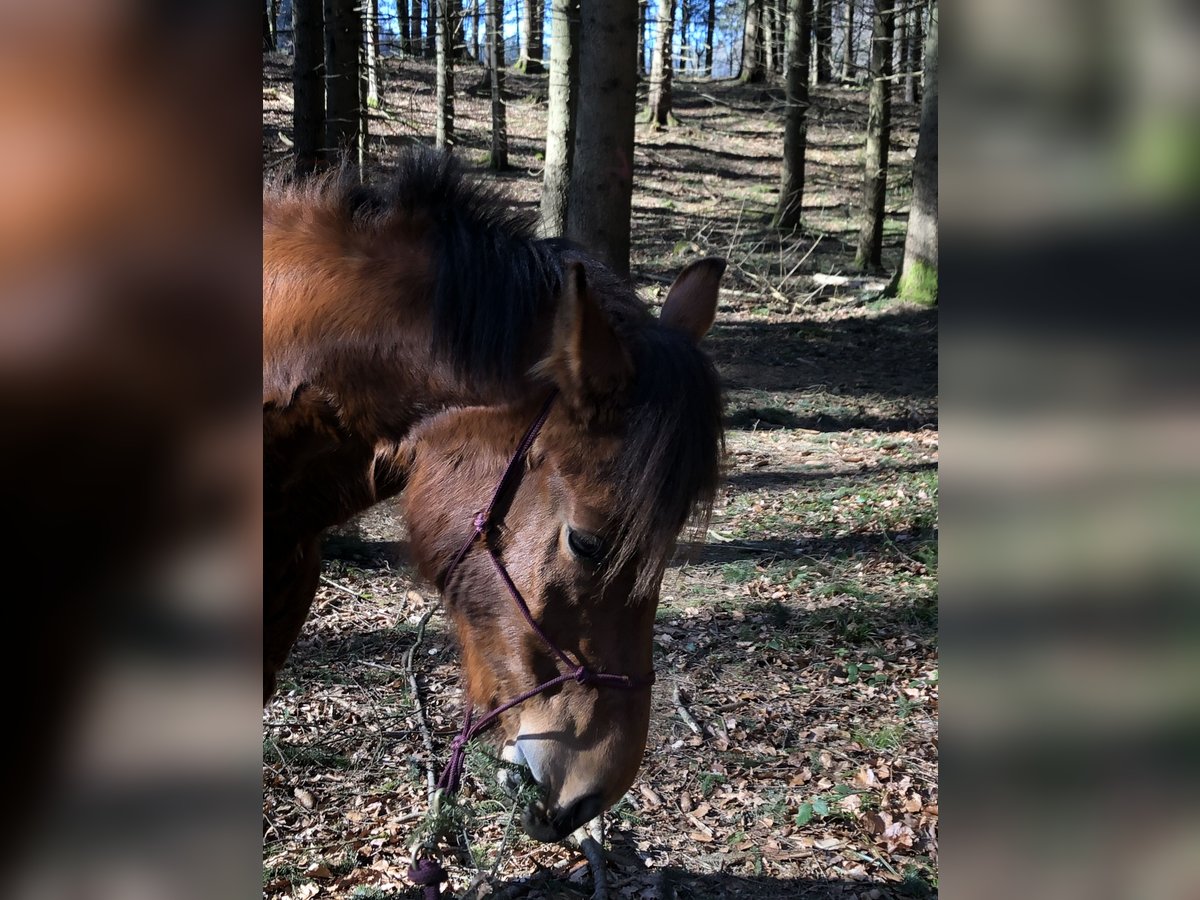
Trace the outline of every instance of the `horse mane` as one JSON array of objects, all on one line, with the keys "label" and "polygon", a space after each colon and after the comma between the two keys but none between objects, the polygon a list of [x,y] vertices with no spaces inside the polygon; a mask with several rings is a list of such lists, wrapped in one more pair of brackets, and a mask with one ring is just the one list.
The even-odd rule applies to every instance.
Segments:
[{"label": "horse mane", "polygon": [[427,238],[437,271],[432,299],[432,349],[435,355],[449,362],[464,380],[490,384],[508,395],[528,384],[527,375],[538,359],[530,357],[529,336],[552,315],[568,260],[583,261],[589,282],[611,323],[633,356],[636,374],[623,427],[623,446],[611,477],[622,515],[609,564],[612,573],[640,554],[636,597],[649,596],[670,559],[680,530],[690,518],[706,525],[717,486],[724,446],[722,397],[718,375],[705,354],[683,333],[660,324],[626,280],[565,240],[537,238],[535,214],[516,208],[505,192],[466,175],[454,155],[416,146],[401,154],[391,185],[382,188],[359,184],[346,165],[319,180],[289,189],[307,193],[309,202],[330,210],[351,230],[383,235],[418,220],[428,223]]}]

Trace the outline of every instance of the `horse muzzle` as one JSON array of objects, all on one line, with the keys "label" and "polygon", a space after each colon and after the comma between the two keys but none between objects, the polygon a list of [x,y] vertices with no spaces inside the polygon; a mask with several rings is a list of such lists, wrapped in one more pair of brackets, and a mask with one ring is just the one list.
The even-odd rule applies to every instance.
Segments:
[{"label": "horse muzzle", "polygon": [[603,812],[603,805],[600,794],[594,793],[585,796],[565,808],[551,807],[539,800],[532,803],[526,808],[522,816],[522,826],[529,836],[544,842],[556,842],[562,840],[578,828]]}]

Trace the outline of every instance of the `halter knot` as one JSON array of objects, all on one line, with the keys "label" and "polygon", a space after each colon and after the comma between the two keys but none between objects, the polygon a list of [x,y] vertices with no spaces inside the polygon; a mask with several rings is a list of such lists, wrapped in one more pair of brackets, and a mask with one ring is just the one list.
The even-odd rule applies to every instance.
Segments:
[{"label": "halter knot", "polygon": [[481,510],[475,514],[473,521],[473,525],[476,536],[483,534],[487,531],[489,523],[488,518],[488,514],[486,510]]},{"label": "halter knot", "polygon": [[575,681],[580,684],[586,684],[593,680],[593,674],[585,665],[580,665],[573,673]]}]

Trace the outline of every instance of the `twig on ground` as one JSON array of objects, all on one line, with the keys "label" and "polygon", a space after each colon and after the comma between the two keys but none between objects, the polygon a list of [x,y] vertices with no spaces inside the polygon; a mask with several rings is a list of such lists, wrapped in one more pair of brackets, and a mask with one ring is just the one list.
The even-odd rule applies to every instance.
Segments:
[{"label": "twig on ground", "polygon": [[322,575],[320,581],[325,584],[363,601],[372,599],[343,585],[327,577]]},{"label": "twig on ground", "polygon": [[609,900],[609,892],[607,868],[603,846],[603,816],[598,816],[575,831],[572,836],[578,844],[581,851],[587,859],[593,875],[593,900]]},{"label": "twig on ground", "polygon": [[428,795],[432,797],[436,789],[436,777],[434,771],[435,750],[432,735],[421,696],[413,665],[415,653],[422,641],[428,622],[438,607],[431,604],[418,623],[417,632],[414,642],[405,653],[403,659],[404,668],[417,711],[417,719],[427,757],[425,766],[427,779]]},{"label": "twig on ground", "polygon": [[701,737],[705,737],[705,732],[690,713],[685,707],[681,695],[680,687],[677,683],[674,687],[672,695],[673,702],[680,717],[685,724],[691,730],[697,735]]}]

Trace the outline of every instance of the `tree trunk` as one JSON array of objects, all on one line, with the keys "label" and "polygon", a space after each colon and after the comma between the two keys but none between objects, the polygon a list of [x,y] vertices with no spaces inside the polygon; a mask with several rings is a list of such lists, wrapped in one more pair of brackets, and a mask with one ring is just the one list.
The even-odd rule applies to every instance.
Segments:
[{"label": "tree trunk", "polygon": [[763,61],[765,72],[772,75],[778,71],[776,60],[776,20],[777,8],[774,0],[764,0],[762,14],[763,56]]},{"label": "tree trunk", "polygon": [[396,7],[399,33],[399,45],[400,53],[405,56],[410,55],[411,49],[408,0],[398,0]]},{"label": "tree trunk", "polygon": [[812,32],[815,46],[816,80],[817,84],[829,84],[832,80],[832,6],[833,0],[815,0],[816,4],[812,12],[813,24]]},{"label": "tree trunk", "polygon": [[525,0],[520,31],[520,54],[514,69],[525,74],[535,75],[544,73],[542,38],[542,24],[544,16],[543,0]]},{"label": "tree trunk", "polygon": [[898,295],[906,299],[937,304],[938,282],[938,94],[937,79],[938,57],[938,9],[935,3],[931,11],[924,63],[924,91],[918,141],[913,173],[913,195],[908,223],[903,262],[897,288]]},{"label": "tree trunk", "polygon": [[323,141],[325,110],[324,84],[320,75],[324,60],[323,39],[323,12],[321,0],[292,0],[294,62],[293,67],[293,136],[295,156],[295,174],[299,179],[309,175],[316,169]]},{"label": "tree trunk", "polygon": [[893,74],[898,85],[903,83],[908,61],[908,31],[907,26],[910,13],[900,7],[900,0],[893,0],[896,7],[894,14],[893,65]]},{"label": "tree trunk", "polygon": [[450,149],[454,142],[454,91],[453,44],[455,20],[452,14],[452,5],[457,5],[457,0],[436,0],[437,15],[435,27],[436,33],[436,127],[435,144],[440,149]]},{"label": "tree trunk", "polygon": [[437,6],[438,0],[427,0],[425,31],[426,36],[425,47],[425,57],[431,59],[436,59],[436,53],[437,43],[436,36],[437,26],[436,22],[437,18]]},{"label": "tree trunk", "polygon": [[489,164],[492,169],[503,170],[508,168],[508,150],[506,112],[503,96],[504,84],[504,73],[503,14],[504,0],[487,0],[487,32],[488,54],[490,68],[492,129]]},{"label": "tree trunk", "polygon": [[275,23],[272,13],[272,0],[266,0],[263,3],[263,48],[264,52],[277,50],[277,43]]},{"label": "tree trunk", "polygon": [[680,46],[679,61],[679,70],[684,76],[688,71],[690,57],[689,35],[691,26],[691,8],[688,0],[680,0],[680,17],[679,42]]},{"label": "tree trunk", "polygon": [[638,0],[638,28],[637,51],[638,68],[637,73],[639,80],[647,73],[646,42],[646,30],[648,15],[648,6],[649,0]]},{"label": "tree trunk", "polygon": [[906,102],[915,104],[920,101],[920,79],[918,74],[921,70],[924,41],[923,35],[924,27],[924,5],[918,5],[913,8],[908,31],[908,59],[904,81]]},{"label": "tree trunk", "polygon": [[664,127],[672,123],[674,119],[672,112],[672,80],[673,66],[672,53],[675,0],[658,0],[658,14],[654,53],[649,89],[648,106],[646,120],[657,127]]},{"label": "tree trunk", "polygon": [[787,49],[788,67],[786,79],[786,113],[779,202],[773,222],[774,227],[784,230],[792,230],[800,226],[805,178],[806,124],[809,101],[808,91],[811,23],[810,5],[813,0],[790,0],[787,25]]},{"label": "tree trunk", "polygon": [[842,59],[841,76],[841,81],[851,81],[854,76],[854,28],[855,0],[847,0],[846,9],[846,33]]},{"label": "tree trunk", "polygon": [[365,58],[367,83],[366,98],[366,108],[378,108],[380,104],[378,87],[379,31],[378,27],[379,19],[378,0],[368,0],[367,5],[368,20],[365,24],[366,48]]},{"label": "tree trunk", "polygon": [[763,81],[765,76],[763,68],[762,25],[763,0],[747,0],[740,80],[744,83],[754,83]]},{"label": "tree trunk", "polygon": [[343,155],[356,165],[361,175],[362,167],[362,152],[360,62],[360,48],[362,44],[362,19],[356,0],[326,0],[325,43],[326,96],[327,100],[325,149],[328,154]]},{"label": "tree trunk", "polygon": [[878,270],[881,266],[882,235],[885,216],[885,206],[890,135],[890,109],[893,18],[893,8],[887,0],[877,0],[877,7],[872,17],[873,23],[870,62],[870,87],[865,149],[864,154],[865,174],[861,226],[855,264],[861,270]]},{"label": "tree trunk", "polygon": [[473,57],[476,62],[481,62],[481,24],[482,20],[481,13],[481,0],[473,0]]},{"label": "tree trunk", "polygon": [[618,274],[629,275],[631,197],[633,182],[634,124],[636,104],[637,0],[610,0],[583,4],[581,25],[580,96],[588,101],[580,103],[569,202],[567,236],[608,263]]},{"label": "tree trunk", "polygon": [[544,177],[541,200],[541,230],[544,237],[560,237],[566,232],[570,182],[578,100],[579,62],[579,0],[551,0],[551,52],[549,90],[549,105]]},{"label": "tree trunk", "polygon": [[716,0],[709,0],[706,21],[705,62],[704,66],[707,77],[711,79],[713,75],[713,58],[716,17]]},{"label": "tree trunk", "polygon": [[[423,56],[424,50],[422,39],[423,25],[423,17],[421,0],[411,0],[411,13],[409,21],[410,31],[410,52],[413,57]],[[407,2],[407,0],[398,0],[398,2]]]}]

